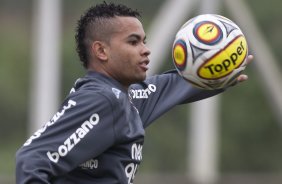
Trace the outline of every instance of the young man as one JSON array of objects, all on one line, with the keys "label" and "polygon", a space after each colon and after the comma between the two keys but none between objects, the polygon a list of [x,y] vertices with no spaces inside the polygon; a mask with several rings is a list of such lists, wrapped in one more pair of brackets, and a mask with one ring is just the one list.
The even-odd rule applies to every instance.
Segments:
[{"label": "young man", "polygon": [[[69,183],[80,184],[131,184],[142,158],[142,151],[145,129],[157,118],[176,105],[195,101],[215,95],[224,90],[208,91],[196,89],[184,80],[174,71],[152,77],[146,78],[146,72],[148,68],[150,50],[145,45],[146,37],[141,23],[138,19],[139,13],[123,5],[119,5],[103,3],[90,8],[81,18],[78,23],[76,38],[77,44],[77,50],[81,61],[87,72],[86,76],[77,80],[73,88],[56,114],[40,129],[31,136],[18,151],[16,155],[16,180],[18,184],[46,183],[59,184],[65,184]],[[238,81],[245,81],[248,76],[240,75]]]}]

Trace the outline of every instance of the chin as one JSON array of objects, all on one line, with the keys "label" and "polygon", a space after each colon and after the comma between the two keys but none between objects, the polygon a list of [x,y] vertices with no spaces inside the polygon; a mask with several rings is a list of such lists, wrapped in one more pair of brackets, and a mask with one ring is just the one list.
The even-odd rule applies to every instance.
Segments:
[{"label": "chin", "polygon": [[141,78],[140,76],[140,81],[144,81],[146,78],[146,74],[144,74]]},{"label": "chin", "polygon": [[135,82],[134,83],[142,82],[146,79],[146,75],[142,76],[137,77],[139,78],[135,78]]}]

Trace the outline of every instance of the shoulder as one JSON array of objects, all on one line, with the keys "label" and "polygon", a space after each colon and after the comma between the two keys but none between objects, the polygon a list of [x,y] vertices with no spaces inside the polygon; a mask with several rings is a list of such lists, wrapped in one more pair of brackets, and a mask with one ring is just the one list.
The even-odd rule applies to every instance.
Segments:
[{"label": "shoulder", "polygon": [[108,99],[112,101],[112,100],[119,99],[123,94],[128,92],[126,90],[122,89],[122,87],[118,82],[111,78],[105,76],[98,73],[92,73],[94,72],[90,73],[85,77],[78,79],[71,91],[70,95],[97,96],[103,96]]},{"label": "shoulder", "polygon": [[113,110],[119,108],[124,107],[124,103],[128,97],[128,93],[112,85],[102,84],[93,83],[92,85],[91,82],[76,90],[73,90],[68,96],[69,99],[75,99],[79,103],[83,105],[90,106],[100,106],[100,108],[104,107],[105,108],[112,108]]},{"label": "shoulder", "polygon": [[103,86],[104,87],[100,87],[94,86],[93,87],[89,87],[81,89],[74,91],[71,92],[68,96],[69,99],[75,99],[85,104],[94,104],[99,102],[103,103],[104,102],[111,102],[115,101],[115,96],[113,92],[108,88]]}]

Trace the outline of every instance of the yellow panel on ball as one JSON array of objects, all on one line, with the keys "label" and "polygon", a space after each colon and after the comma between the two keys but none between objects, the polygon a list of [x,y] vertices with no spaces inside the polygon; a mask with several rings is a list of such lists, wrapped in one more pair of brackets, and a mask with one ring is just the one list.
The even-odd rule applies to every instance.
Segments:
[{"label": "yellow panel on ball", "polygon": [[241,35],[237,37],[231,42],[225,48],[221,50],[204,63],[200,68],[199,66],[198,75],[201,77],[205,79],[218,79],[223,77],[227,75],[237,68],[242,64],[246,57],[247,53],[247,44],[246,40],[244,36]]},{"label": "yellow panel on ball", "polygon": [[178,69],[183,70],[185,68],[187,56],[186,45],[184,41],[182,40],[178,40],[175,44],[175,45],[173,49],[173,60],[175,65]]}]

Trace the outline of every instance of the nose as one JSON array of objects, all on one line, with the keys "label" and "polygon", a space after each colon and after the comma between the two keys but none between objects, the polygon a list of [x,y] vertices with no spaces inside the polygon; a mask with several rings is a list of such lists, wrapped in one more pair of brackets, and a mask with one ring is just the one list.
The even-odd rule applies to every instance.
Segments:
[{"label": "nose", "polygon": [[143,45],[142,55],[148,56],[152,53],[151,52],[148,47],[144,44]]}]

